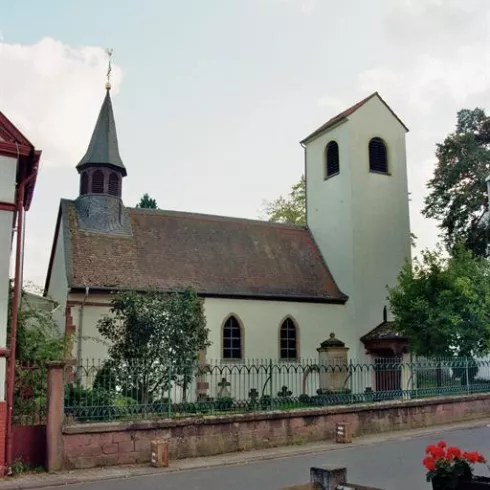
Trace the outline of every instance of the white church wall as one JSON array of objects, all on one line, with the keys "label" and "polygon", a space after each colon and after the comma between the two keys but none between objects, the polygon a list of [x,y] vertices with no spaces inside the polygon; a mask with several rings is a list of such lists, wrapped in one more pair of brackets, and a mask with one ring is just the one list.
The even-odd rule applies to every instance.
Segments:
[{"label": "white church wall", "polygon": [[[359,338],[383,321],[383,309],[387,302],[387,285],[394,286],[406,258],[410,258],[410,237],[405,140],[405,129],[378,97],[373,97],[346,121],[306,144],[307,210],[308,224],[334,278],[342,291],[350,297],[347,305],[350,317],[349,330],[351,338],[357,338],[349,345],[351,357],[363,358],[364,350]],[[381,137],[388,147],[389,175],[369,172],[369,140],[375,136]],[[337,140],[339,147],[340,174],[325,179],[325,147],[332,140]]]},{"label": "white church wall", "polygon": [[[410,259],[411,250],[410,239],[409,204],[405,137],[407,132],[385,105],[377,98],[373,98],[350,117],[351,130],[349,134],[352,175],[352,214],[353,248],[355,312],[360,335],[366,333],[381,322],[384,307],[387,303],[387,285],[394,286],[397,282],[398,275],[406,259]],[[369,172],[369,141],[374,137],[383,138],[388,150],[388,175]],[[388,307],[388,320],[392,318]]]},{"label": "white church wall", "polygon": [[[0,347],[5,347],[7,338],[8,308],[8,300],[10,269],[10,263],[12,248],[12,229],[14,214],[12,211],[0,210]],[[16,172],[17,168],[16,159],[0,156],[0,202],[14,204],[15,200]],[[0,358],[0,380],[5,380],[5,358]],[[4,383],[0,383],[0,401],[5,399]]]},{"label": "white church wall", "polygon": [[61,220],[59,227],[58,237],[55,250],[47,296],[57,302],[59,306],[53,314],[53,318],[57,325],[61,334],[64,334],[65,330],[65,311],[66,307],[68,286],[66,269],[65,254],[63,222]]},{"label": "white church wall", "polygon": [[[213,367],[213,371],[205,377],[209,385],[209,395],[215,399],[221,390],[218,384],[225,377],[230,384],[230,395],[236,399],[247,399],[251,388],[276,396],[284,385],[298,397],[304,390],[303,381],[305,368],[289,362],[290,368],[283,362],[279,361],[279,330],[283,320],[289,315],[296,322],[299,334],[299,354],[304,363],[318,361],[317,349],[322,341],[326,340],[331,332],[348,345],[357,342],[348,328],[348,319],[345,305],[248,300],[214,299],[207,298],[204,302],[204,307],[211,346],[207,349],[206,358]],[[89,295],[83,310],[81,354],[84,376],[88,376],[88,382],[94,378],[96,370],[91,368],[100,366],[107,357],[107,346],[97,331],[97,322],[104,315],[109,313],[110,296]],[[244,338],[244,359],[239,361],[231,361],[222,360],[222,325],[230,314],[235,314],[243,326]],[[314,374],[306,377],[305,385],[308,393],[315,394],[318,387],[318,375]],[[80,311],[81,305],[72,306],[73,319],[79,333]],[[177,402],[182,399],[182,391],[177,387],[172,388],[172,399]],[[190,400],[195,399],[196,385],[194,381],[188,391]],[[70,295],[70,300],[79,303],[83,300],[83,295]],[[273,364],[272,381],[266,382],[271,371],[265,371]],[[76,359],[78,343],[74,342],[73,355]],[[93,306],[97,302],[102,306]]]}]

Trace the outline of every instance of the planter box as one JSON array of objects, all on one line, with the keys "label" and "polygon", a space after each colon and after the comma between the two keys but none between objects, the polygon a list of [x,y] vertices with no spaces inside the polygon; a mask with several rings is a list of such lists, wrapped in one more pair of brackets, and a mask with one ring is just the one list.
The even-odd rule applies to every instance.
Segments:
[{"label": "planter box", "polygon": [[490,490],[490,478],[486,477],[476,476],[470,481],[466,481],[459,483],[455,489],[451,489],[440,482],[436,479],[432,481],[433,490]]}]

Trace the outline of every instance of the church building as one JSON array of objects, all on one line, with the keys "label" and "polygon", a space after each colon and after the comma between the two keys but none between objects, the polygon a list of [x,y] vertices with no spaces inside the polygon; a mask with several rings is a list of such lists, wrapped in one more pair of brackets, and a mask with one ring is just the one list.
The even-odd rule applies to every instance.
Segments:
[{"label": "church building", "polygon": [[387,300],[387,286],[394,286],[405,260],[411,256],[405,137],[408,129],[376,92],[332,119],[301,141],[305,156],[307,223],[305,227],[254,220],[183,212],[125,207],[123,188],[125,178],[137,169],[120,156],[109,85],[87,151],[76,167],[79,175],[79,196],[61,199],[44,293],[61,305],[57,319],[61,329],[75,338],[70,356],[80,362],[84,359],[105,359],[108,347],[98,340],[97,322],[110,308],[110,293],[119,289],[146,290],[156,287],[163,291],[193,287],[203,299],[211,345],[206,352],[207,359],[226,363],[249,359],[277,359],[291,362],[318,358],[317,348],[333,333],[348,347],[350,359],[400,356],[406,348],[406,342],[390,330],[390,316]]}]

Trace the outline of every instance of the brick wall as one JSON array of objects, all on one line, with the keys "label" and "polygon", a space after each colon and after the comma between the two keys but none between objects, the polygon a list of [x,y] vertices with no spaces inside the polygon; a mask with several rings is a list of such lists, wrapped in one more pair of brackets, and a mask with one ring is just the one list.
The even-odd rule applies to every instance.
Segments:
[{"label": "brick wall", "polygon": [[385,402],[374,405],[362,405],[312,409],[293,410],[288,412],[265,412],[236,415],[210,416],[190,419],[71,425],[63,427],[64,469],[69,469],[148,462],[150,458],[150,440],[165,439],[169,440],[170,459],[207,456],[233,452],[333,439],[336,422],[351,422],[355,436],[415,428],[427,427],[487,417],[490,413],[490,394],[468,395],[410,401]]}]

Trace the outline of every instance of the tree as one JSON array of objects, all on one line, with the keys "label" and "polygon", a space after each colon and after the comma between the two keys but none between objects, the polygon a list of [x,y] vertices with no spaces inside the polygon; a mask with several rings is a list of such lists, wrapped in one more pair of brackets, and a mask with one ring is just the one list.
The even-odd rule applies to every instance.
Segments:
[{"label": "tree", "polygon": [[144,293],[130,291],[117,293],[111,301],[111,315],[107,315],[98,322],[98,329],[101,335],[110,342],[108,371],[107,376],[112,378],[111,382],[113,386],[122,386],[123,395],[137,399],[141,403],[146,404],[163,395],[173,382],[180,384],[185,394],[191,379],[199,351],[209,346],[208,333],[202,303],[194,291],[188,288],[183,292],[162,293],[155,291]]},{"label": "tree", "polygon": [[[65,337],[60,332],[52,317],[51,312],[36,307],[25,299],[26,294],[23,290],[19,308],[17,322],[16,353],[16,358],[19,362],[35,364],[62,359],[65,351]],[[8,318],[10,322],[13,303],[13,288],[10,286],[9,295],[9,301]],[[8,327],[8,339],[10,334],[10,324],[9,322]]]},{"label": "tree", "polygon": [[140,201],[136,206],[137,208],[158,209],[157,203],[155,199],[151,198],[148,193],[145,193],[140,200]]},{"label": "tree", "polygon": [[306,224],[306,195],[305,191],[306,187],[304,174],[302,175],[299,182],[292,186],[291,190],[287,197],[281,196],[275,200],[265,204],[265,212],[268,220],[272,222],[276,222],[293,224],[303,226]]},{"label": "tree", "polygon": [[490,121],[482,108],[472,110],[465,109],[458,112],[456,130],[447,136],[443,143],[437,145],[437,163],[433,178],[426,184],[431,191],[425,200],[425,206],[422,212],[426,217],[438,220],[442,238],[449,252],[458,241],[463,241],[474,254],[481,256],[488,256],[487,246],[490,239],[489,219],[484,217],[488,209],[488,204],[485,179],[490,174]]},{"label": "tree", "polygon": [[485,259],[475,256],[461,244],[456,244],[451,257],[445,259],[441,252],[424,251],[420,259],[415,259],[412,265],[406,263],[399,276],[397,286],[389,290],[389,298],[391,309],[395,317],[394,328],[409,338],[412,352],[418,355],[429,357],[468,357],[486,355],[490,350],[490,267]]}]

